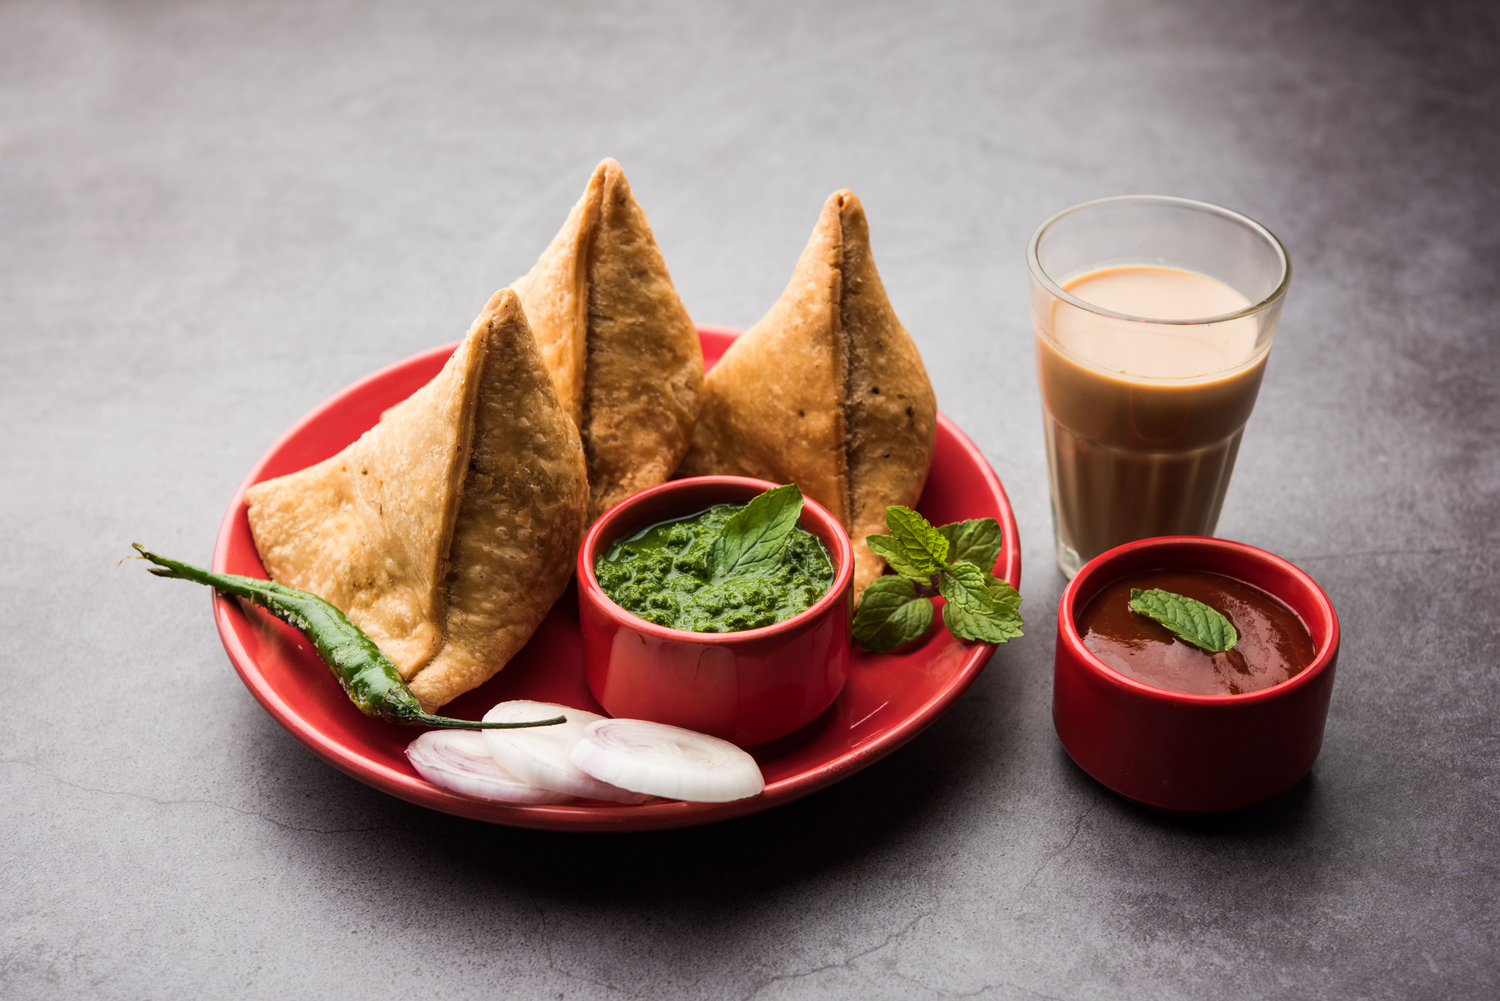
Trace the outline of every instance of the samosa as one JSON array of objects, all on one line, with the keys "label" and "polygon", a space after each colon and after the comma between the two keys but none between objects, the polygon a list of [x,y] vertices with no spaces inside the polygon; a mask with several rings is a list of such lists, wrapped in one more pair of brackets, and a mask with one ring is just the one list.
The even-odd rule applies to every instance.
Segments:
[{"label": "samosa", "polygon": [[888,505],[914,506],[922,492],[933,455],[936,425],[936,400],[918,350],[891,307],[871,254],[866,216],[856,195],[844,189],[829,197],[785,291],[767,314],[733,343],[705,378],[704,406],[681,472],[686,475],[736,474],[795,484],[837,516],[855,543],[854,597],[884,571],[884,560],[869,549],[865,536],[886,533],[885,512]]},{"label": "samosa", "polygon": [[273,580],[317,594],[342,609],[391,658],[428,712],[489,679],[524,645],[568,583],[585,524],[588,490],[583,452],[576,428],[566,416],[514,291],[497,292],[439,374],[342,452],[307,469],[254,485],[247,493],[249,521],[258,552]]},{"label": "samosa", "polygon": [[529,273],[514,283],[565,410],[578,427],[586,455],[591,494],[590,521],[627,496],[670,478],[687,452],[700,407],[703,376],[702,352],[693,322],[677,294],[649,224],[616,160],[606,159],[598,165],[564,225]]}]

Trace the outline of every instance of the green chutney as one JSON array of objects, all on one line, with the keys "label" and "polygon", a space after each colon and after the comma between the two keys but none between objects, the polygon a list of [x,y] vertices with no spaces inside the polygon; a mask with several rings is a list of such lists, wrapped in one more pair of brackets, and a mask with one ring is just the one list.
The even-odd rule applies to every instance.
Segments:
[{"label": "green chutney", "polygon": [[767,626],[790,618],[807,609],[827,592],[835,577],[834,567],[822,541],[799,526],[794,526],[783,560],[772,572],[730,577],[714,584],[711,569],[711,549],[726,521],[745,505],[723,503],[693,516],[659,523],[615,543],[596,561],[594,571],[601,587],[613,601],[636,616],[659,625],[688,632],[713,633],[735,632]]}]

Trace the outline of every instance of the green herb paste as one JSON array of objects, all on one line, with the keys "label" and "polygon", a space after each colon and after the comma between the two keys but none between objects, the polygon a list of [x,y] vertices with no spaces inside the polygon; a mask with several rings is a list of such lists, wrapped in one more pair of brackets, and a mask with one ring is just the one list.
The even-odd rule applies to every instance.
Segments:
[{"label": "green herb paste", "polygon": [[642,618],[665,627],[691,632],[722,633],[760,628],[792,617],[807,609],[828,591],[836,572],[822,542],[799,526],[793,528],[782,559],[773,566],[750,574],[735,575],[716,582],[713,578],[711,552],[727,520],[746,505],[724,504],[684,519],[659,523],[614,544],[596,561],[595,574],[604,592],[621,607]]}]

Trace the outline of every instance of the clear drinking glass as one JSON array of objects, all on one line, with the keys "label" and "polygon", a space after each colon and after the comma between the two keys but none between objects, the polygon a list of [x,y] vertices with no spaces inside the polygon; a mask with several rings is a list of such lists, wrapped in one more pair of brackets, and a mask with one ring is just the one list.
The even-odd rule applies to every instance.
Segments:
[{"label": "clear drinking glass", "polygon": [[1244,428],[1254,404],[1291,274],[1290,258],[1277,238],[1254,220],[1213,204],[1166,196],[1124,196],[1085,203],[1053,216],[1035,232],[1028,249],[1034,339],[1045,424],[1057,560],[1069,578],[1097,554],[1129,541],[1164,535],[1213,535]]}]

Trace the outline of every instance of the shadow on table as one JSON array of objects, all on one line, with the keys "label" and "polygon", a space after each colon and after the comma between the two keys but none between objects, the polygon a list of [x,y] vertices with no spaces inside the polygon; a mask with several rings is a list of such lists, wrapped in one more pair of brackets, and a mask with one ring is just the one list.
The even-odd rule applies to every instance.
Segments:
[{"label": "shadow on table", "polygon": [[497,889],[521,885],[551,897],[578,898],[605,905],[612,900],[629,900],[632,906],[724,900],[757,895],[849,865],[895,841],[910,840],[911,832],[946,794],[943,788],[963,776],[951,776],[934,783],[919,748],[910,747],[833,787],[766,812],[701,827],[626,834],[586,834],[513,829],[443,816],[432,817],[444,861],[455,869],[468,870]]},{"label": "shadow on table", "polygon": [[1291,836],[1312,826],[1321,805],[1316,776],[1316,766],[1288,789],[1266,801],[1240,810],[1217,814],[1182,815],[1157,811],[1133,802],[1110,791],[1082,770],[1059,744],[1055,751],[1073,783],[1092,786],[1124,815],[1133,821],[1160,830],[1207,836],[1257,836],[1266,835]]},{"label": "shadow on table", "polygon": [[[611,911],[622,908],[714,910],[725,903],[769,898],[785,887],[827,882],[841,871],[886,870],[910,876],[935,855],[931,846],[969,805],[987,798],[1022,795],[1007,788],[1020,774],[1006,764],[1022,758],[1024,701],[1017,696],[1022,679],[1016,671],[993,671],[929,729],[886,758],[822,791],[764,812],[704,826],[642,833],[584,833],[529,830],[488,824],[431,811],[384,796],[306,758],[288,741],[274,740],[274,724],[261,720],[276,760],[247,768],[276,777],[285,799],[321,801],[320,822],[367,832],[390,866],[422,873],[426,884],[462,887],[469,900],[515,893]],[[320,860],[310,855],[305,864],[316,871]]]},{"label": "shadow on table", "polygon": [[919,865],[931,838],[930,825],[946,823],[951,810],[993,779],[994,763],[1017,758],[1022,738],[1012,716],[1021,709],[1012,689],[1019,681],[1011,674],[990,679],[986,685],[1001,718],[985,696],[970,695],[928,730],[886,758],[825,790],[761,813],[700,827],[628,834],[586,834],[510,829],[422,811],[422,827],[435,836],[428,847],[442,854],[442,864],[501,890],[519,887],[550,897],[586,901],[608,907],[612,901],[630,900],[631,906],[718,901],[762,897],[788,885],[826,880],[830,872],[853,868],[899,849],[903,871]]},{"label": "shadow on table", "polygon": [[[1021,676],[1013,670],[991,670],[970,692],[930,728],[886,758],[822,791],[764,812],[704,826],[642,833],[587,833],[538,831],[485,824],[391,802],[391,809],[404,814],[396,825],[422,831],[422,866],[442,868],[445,879],[474,885],[480,893],[522,890],[542,897],[606,908],[684,905],[690,910],[775,895],[779,888],[828,881],[830,873],[882,865],[908,872],[922,866],[933,838],[932,826],[950,823],[952,812],[982,793],[994,794],[996,762],[1015,761],[1021,754]],[[1002,765],[1000,782],[1014,778]]]}]

